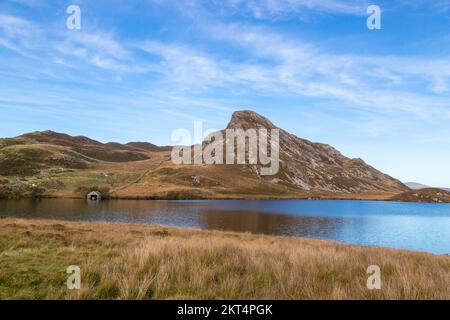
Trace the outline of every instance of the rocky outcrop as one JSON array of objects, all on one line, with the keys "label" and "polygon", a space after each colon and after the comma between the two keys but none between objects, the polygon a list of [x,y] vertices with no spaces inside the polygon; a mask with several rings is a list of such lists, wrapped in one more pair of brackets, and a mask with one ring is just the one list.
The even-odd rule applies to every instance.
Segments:
[{"label": "rocky outcrop", "polygon": [[[302,190],[309,191],[339,192],[350,193],[373,192],[403,192],[409,190],[403,183],[379,171],[366,163],[361,159],[351,159],[346,157],[330,145],[308,141],[280,129],[280,169],[276,176],[266,178],[290,184]],[[268,119],[252,111],[239,111],[234,113],[226,129],[279,129]]]}]

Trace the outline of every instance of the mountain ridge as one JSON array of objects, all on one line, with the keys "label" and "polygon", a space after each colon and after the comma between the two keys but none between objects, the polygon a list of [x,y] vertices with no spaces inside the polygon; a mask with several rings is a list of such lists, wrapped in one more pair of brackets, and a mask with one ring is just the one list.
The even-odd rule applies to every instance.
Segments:
[{"label": "mountain ridge", "polygon": [[145,160],[149,159],[149,157],[146,153],[150,151],[153,152],[160,151],[166,149],[167,151],[167,147],[160,147],[147,142],[130,142],[126,144],[122,144],[117,142],[111,142],[103,143],[84,136],[73,136],[63,133],[48,130],[46,131],[37,131],[21,135],[15,138],[25,139],[58,146],[67,147],[85,156],[93,158],[97,160],[115,162],[123,162]]},{"label": "mountain ridge", "polygon": [[148,142],[131,142],[124,144],[114,142],[102,143],[84,136],[75,136],[49,131],[27,133],[15,138],[3,139],[3,148],[0,140],[0,174],[10,181],[20,177],[25,183],[45,186],[50,185],[47,194],[51,196],[76,196],[76,190],[87,190],[95,187],[107,189],[110,196],[119,197],[212,198],[339,198],[384,199],[411,190],[399,181],[371,166],[359,158],[352,159],[346,157],[339,151],[328,144],[312,142],[294,135],[278,127],[267,118],[250,110],[233,112],[226,129],[280,129],[280,170],[274,176],[260,176],[261,165],[175,165],[171,160],[171,146],[160,147]]},{"label": "mountain ridge", "polygon": [[278,127],[268,119],[250,110],[234,112],[226,129],[280,129],[280,154],[281,170],[276,176],[291,183],[302,189],[319,191],[360,192],[376,189],[386,191],[406,191],[409,189],[399,181],[383,173],[366,163],[361,158],[351,159],[346,157],[339,151],[330,145],[322,143],[316,143],[296,136]]}]

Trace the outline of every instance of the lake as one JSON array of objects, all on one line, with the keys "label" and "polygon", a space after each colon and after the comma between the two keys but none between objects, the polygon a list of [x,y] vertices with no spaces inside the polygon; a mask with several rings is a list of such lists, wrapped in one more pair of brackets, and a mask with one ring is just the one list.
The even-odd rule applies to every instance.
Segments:
[{"label": "lake", "polygon": [[247,201],[156,201],[134,200],[113,200],[98,202],[70,199],[45,199],[41,200],[10,200],[0,201],[0,216],[31,218],[43,218],[91,221],[126,222],[144,224],[154,224],[215,230],[223,230],[275,235],[305,237],[338,241],[352,244],[390,247],[424,251],[440,254],[450,254],[450,204],[405,203],[397,202],[320,200],[316,201],[295,200]]}]

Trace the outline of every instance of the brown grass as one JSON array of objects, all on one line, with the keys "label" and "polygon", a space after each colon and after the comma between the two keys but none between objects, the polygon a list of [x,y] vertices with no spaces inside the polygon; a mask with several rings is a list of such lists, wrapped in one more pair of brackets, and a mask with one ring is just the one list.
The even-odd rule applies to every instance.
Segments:
[{"label": "brown grass", "polygon": [[[450,299],[450,257],[381,248],[358,247],[325,241],[218,232],[211,232],[143,225],[51,221],[45,220],[25,220],[6,218],[0,220],[0,299],[7,299],[207,299]],[[67,275],[65,271],[68,265],[80,265],[82,289],[78,291],[69,291],[65,285]],[[380,265],[382,273],[382,290],[370,291],[366,287],[368,265]]]}]

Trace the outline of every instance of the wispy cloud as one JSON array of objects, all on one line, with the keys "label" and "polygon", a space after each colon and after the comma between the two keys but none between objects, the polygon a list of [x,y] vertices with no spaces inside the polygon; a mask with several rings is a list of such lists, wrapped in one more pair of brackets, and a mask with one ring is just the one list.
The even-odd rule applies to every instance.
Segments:
[{"label": "wispy cloud", "polygon": [[[121,74],[134,73],[158,74],[162,84],[175,90],[192,92],[213,90],[219,88],[236,95],[236,88],[264,94],[287,94],[307,97],[338,100],[363,108],[375,108],[387,111],[399,110],[423,116],[441,113],[447,116],[449,104],[450,59],[430,59],[399,56],[366,56],[350,54],[336,54],[311,43],[299,40],[293,40],[264,27],[255,27],[240,23],[224,25],[217,23],[201,31],[218,41],[231,46],[242,55],[241,59],[206,51],[186,43],[157,41],[144,39],[139,42],[118,41],[111,32],[93,31],[71,32],[63,31],[53,34],[32,22],[14,16],[0,15],[2,35],[0,44],[25,56],[31,55],[50,58],[54,66],[49,66],[47,77],[56,76],[57,72],[52,72],[52,68],[86,69],[85,63],[105,71],[116,73],[115,79],[121,79]],[[44,50],[37,40],[48,43]],[[420,90],[410,91],[414,85],[420,85]],[[38,72],[42,76],[42,67]]]},{"label": "wispy cloud", "polygon": [[285,16],[300,16],[304,14],[317,12],[320,13],[327,13],[353,15],[364,15],[368,2],[363,0],[349,0],[345,1],[341,0],[280,0],[276,1],[270,0],[226,0],[222,1],[214,0],[215,4],[224,7],[229,10],[232,9],[238,12],[251,13],[253,17],[260,19],[268,19],[279,18]]},{"label": "wispy cloud", "polygon": [[30,50],[38,45],[35,35],[41,32],[40,26],[28,20],[11,15],[1,14],[0,12],[0,45],[24,56],[32,56]]},{"label": "wispy cloud", "polygon": [[[170,80],[194,88],[198,86],[219,86],[224,87],[237,85],[261,92],[284,93],[310,97],[340,100],[346,103],[350,103],[356,107],[375,108],[387,111],[399,110],[423,116],[441,114],[447,115],[446,109],[450,104],[447,87],[450,77],[450,60],[442,59],[432,60],[421,58],[394,56],[369,56],[334,54],[311,44],[288,39],[267,29],[236,24],[224,26],[207,27],[216,40],[225,41],[239,49],[247,51],[247,59],[243,61],[234,61],[199,51],[195,51],[188,47],[174,44],[146,43],[141,48],[158,56],[162,59],[160,71]],[[410,91],[411,86],[418,83],[423,85],[419,90]]]},{"label": "wispy cloud", "polygon": [[32,7],[36,6],[38,4],[39,0],[6,0],[6,2],[8,2],[23,5],[27,6]]},{"label": "wispy cloud", "polygon": [[[61,67],[74,69],[76,68],[86,70],[86,64],[108,71],[127,73],[144,72],[149,70],[144,66],[139,65],[121,42],[110,32],[105,32],[97,30],[86,30],[71,32],[63,28],[45,28],[35,22],[16,16],[0,14],[0,46],[19,54],[26,58],[32,59],[40,62],[34,66],[36,70],[41,70],[43,65],[56,68]],[[30,64],[29,74],[33,74],[33,66]]]},{"label": "wispy cloud", "polygon": [[75,32],[70,33],[66,31],[60,38],[60,40],[54,42],[54,48],[61,54],[72,59],[77,59],[84,62],[87,62],[97,67],[107,70],[125,72],[135,70],[135,68],[128,68],[127,64],[124,64],[131,58],[129,53],[125,47],[114,38],[112,34],[104,32],[91,31]]},{"label": "wispy cloud", "polygon": [[227,16],[234,15],[251,17],[257,19],[264,19],[303,18],[311,14],[332,14],[362,16],[366,14],[366,9],[370,2],[366,0],[213,0],[209,1],[197,0],[147,0],[153,3],[166,6],[169,5],[179,9],[185,13],[192,12],[198,13],[206,9],[221,15]]}]

